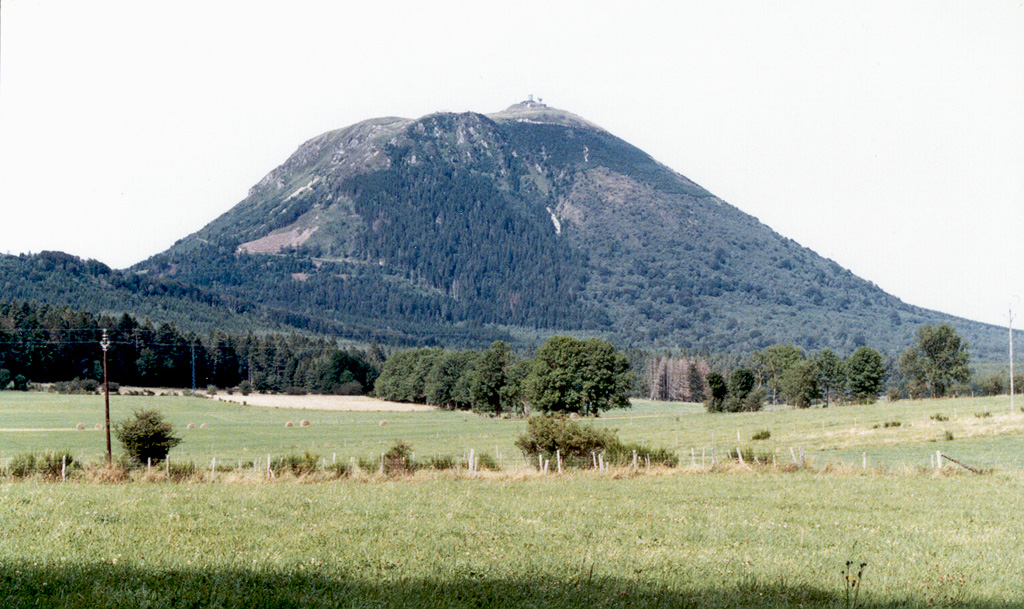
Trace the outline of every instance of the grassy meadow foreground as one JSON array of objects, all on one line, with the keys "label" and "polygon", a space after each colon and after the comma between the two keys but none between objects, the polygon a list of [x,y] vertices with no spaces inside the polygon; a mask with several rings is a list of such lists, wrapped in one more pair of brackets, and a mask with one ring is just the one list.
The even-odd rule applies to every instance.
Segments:
[{"label": "grassy meadow foreground", "polygon": [[24,482],[0,484],[0,605],[7,607],[717,607],[759,606],[848,607],[845,561],[865,564],[858,602],[860,607],[1016,607],[1024,604],[1024,561],[1019,552],[1024,521],[1024,481],[1018,476],[848,476],[795,473],[601,477],[595,474],[474,480],[437,478],[366,484],[350,481],[321,484],[97,484]]},{"label": "grassy meadow foreground", "polygon": [[[162,410],[185,439],[171,459],[226,462],[313,450],[327,460],[379,454],[397,440],[409,441],[420,454],[461,455],[472,448],[501,456],[504,471],[471,478],[461,469],[388,479],[372,474],[310,484],[319,478],[282,476],[275,484],[245,470],[220,476],[217,483],[169,483],[156,476],[125,484],[95,484],[79,473],[65,482],[0,478],[0,607],[852,607],[1024,607],[1024,442],[1024,414],[1009,414],[1008,398],[944,400],[710,416],[697,405],[644,402],[591,422],[618,429],[622,439],[677,449],[680,468],[542,475],[529,469],[511,446],[524,422],[453,412],[351,412],[259,408],[196,398],[117,396],[111,401],[114,421],[143,406]],[[0,465],[23,452],[68,449],[84,462],[97,461],[103,450],[103,434],[93,428],[102,415],[102,397],[3,393],[0,411]],[[738,446],[788,462],[792,446],[808,451],[810,467],[787,472],[783,467],[700,467],[701,454]],[[991,471],[979,476],[948,464],[940,473],[927,468],[936,449]],[[843,575],[847,561],[864,572],[855,585]],[[768,440],[752,441],[753,433],[770,430]]]}]

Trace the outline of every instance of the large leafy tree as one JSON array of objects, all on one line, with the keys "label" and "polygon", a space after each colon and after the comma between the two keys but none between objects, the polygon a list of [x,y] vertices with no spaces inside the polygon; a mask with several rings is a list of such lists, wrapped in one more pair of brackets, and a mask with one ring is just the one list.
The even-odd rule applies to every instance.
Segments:
[{"label": "large leafy tree", "polygon": [[781,387],[781,380],[786,370],[804,359],[802,351],[797,347],[791,344],[778,344],[767,347],[761,351],[754,354],[753,363],[762,383],[768,385],[772,391],[772,403],[777,403],[779,391]]},{"label": "large leafy tree", "polygon": [[831,349],[825,349],[817,354],[814,359],[816,374],[816,382],[827,407],[834,399],[843,395],[847,381],[847,374],[845,364]]},{"label": "large leafy tree", "polygon": [[524,382],[524,396],[534,408],[547,413],[577,413],[583,415],[596,415],[605,410],[629,407],[628,392],[634,379],[627,358],[617,352],[609,342],[594,338],[582,341],[566,336],[556,336],[548,340],[537,352],[533,360],[530,371]]},{"label": "large leafy tree", "polygon": [[728,396],[728,386],[723,376],[717,372],[710,372],[707,377],[710,394],[706,403],[706,407],[709,412],[723,412],[725,401]]},{"label": "large leafy tree", "polygon": [[515,359],[508,344],[502,341],[496,341],[477,358],[472,370],[470,378],[470,395],[473,409],[478,411],[497,414],[514,409],[515,404],[509,398],[509,391],[505,388],[510,382],[509,373]]},{"label": "large leafy tree", "polygon": [[809,408],[812,401],[820,396],[820,391],[817,381],[817,370],[814,360],[801,360],[786,369],[779,380],[780,390],[786,401],[800,408]]},{"label": "large leafy tree", "polygon": [[947,323],[936,326],[925,325],[918,329],[917,343],[901,355],[900,366],[901,370],[910,385],[925,388],[934,397],[943,397],[954,384],[970,381],[971,373],[969,366],[970,356],[967,343],[960,338],[953,327]]},{"label": "large leafy tree", "polygon": [[882,355],[876,350],[866,346],[862,346],[855,350],[846,361],[846,366],[848,381],[847,387],[855,401],[873,403],[881,390],[886,374],[886,370]]}]

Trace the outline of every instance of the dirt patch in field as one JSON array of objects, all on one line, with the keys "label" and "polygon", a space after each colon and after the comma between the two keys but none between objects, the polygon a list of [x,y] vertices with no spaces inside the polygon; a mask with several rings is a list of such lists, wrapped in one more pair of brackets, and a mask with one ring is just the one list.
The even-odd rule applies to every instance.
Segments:
[{"label": "dirt patch in field", "polygon": [[364,396],[307,395],[303,396],[251,394],[246,396],[238,395],[216,395],[213,399],[251,406],[281,408],[316,410],[349,411],[431,411],[436,409],[431,406],[392,402]]}]

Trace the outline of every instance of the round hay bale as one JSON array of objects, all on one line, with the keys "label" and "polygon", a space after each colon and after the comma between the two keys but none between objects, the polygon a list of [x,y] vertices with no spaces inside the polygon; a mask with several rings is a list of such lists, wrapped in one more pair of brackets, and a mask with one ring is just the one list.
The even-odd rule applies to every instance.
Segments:
[{"label": "round hay bale", "polygon": [[289,421],[285,423],[285,427],[287,428],[291,428],[295,426],[294,425],[291,421]]},{"label": "round hay bale", "polygon": [[187,429],[195,429],[195,425],[194,423],[191,423],[187,424]]},{"label": "round hay bale", "polygon": [[204,423],[200,425],[200,429],[208,429],[209,425],[206,423]]},{"label": "round hay bale", "polygon": [[302,427],[306,427],[310,426],[310,422],[307,420],[304,419],[300,421],[300,426]]},{"label": "round hay bale", "polygon": [[80,431],[85,429],[86,427],[87,426],[83,423],[79,423],[76,425],[76,429]]},{"label": "round hay bale", "polygon": [[379,426],[384,427],[388,425],[388,421],[386,420],[382,420],[379,422]]}]

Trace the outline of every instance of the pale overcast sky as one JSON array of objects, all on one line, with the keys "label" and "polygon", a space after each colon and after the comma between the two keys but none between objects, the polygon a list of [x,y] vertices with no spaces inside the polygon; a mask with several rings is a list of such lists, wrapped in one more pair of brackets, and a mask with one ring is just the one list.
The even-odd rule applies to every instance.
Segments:
[{"label": "pale overcast sky", "polygon": [[1024,53],[1024,1],[860,2],[549,2],[395,2],[277,1],[3,0],[0,17],[0,252],[64,251],[122,268],[161,251],[241,201],[248,189],[310,137],[369,118],[388,115],[414,118],[437,111],[495,112],[532,94],[599,124],[783,234],[850,269],[909,303],[1003,325],[1010,304],[1024,312]]}]

